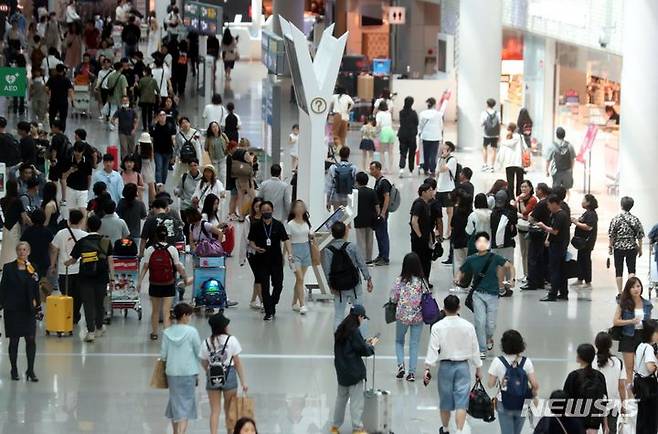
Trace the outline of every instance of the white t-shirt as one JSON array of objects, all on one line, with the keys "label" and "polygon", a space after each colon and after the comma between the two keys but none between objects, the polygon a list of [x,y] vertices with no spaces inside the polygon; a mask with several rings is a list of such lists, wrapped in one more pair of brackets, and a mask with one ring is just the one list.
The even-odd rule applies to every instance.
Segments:
[{"label": "white t-shirt", "polygon": [[238,340],[235,336],[221,335],[216,337],[213,342],[211,337],[205,339],[201,346],[199,354],[199,359],[208,361],[210,357],[210,352],[208,348],[212,351],[216,352],[219,355],[226,344],[222,361],[223,366],[233,366],[234,364],[232,358],[235,356],[240,354],[242,350],[241,346]]},{"label": "white t-shirt", "polygon": [[341,115],[341,119],[345,121],[349,121],[349,115],[350,107],[354,106],[354,101],[349,95],[345,94],[340,95],[334,94],[332,98],[333,111]]},{"label": "white t-shirt", "polygon": [[[209,239],[213,237],[212,230],[213,226],[209,221],[202,221],[192,226],[190,230],[193,240],[197,242],[203,239]],[[203,222],[203,230],[201,225]]]},{"label": "white t-shirt", "polygon": [[307,243],[309,242],[309,235],[313,232],[305,222],[300,224],[293,220],[286,222],[286,229],[292,244]]},{"label": "white t-shirt", "polygon": [[[179,255],[178,251],[174,245],[168,245],[167,249],[172,259],[175,269],[179,263],[180,265]],[[151,256],[155,250],[155,249],[152,245],[145,250],[143,258],[143,263],[148,264]],[[160,243],[161,245],[165,245],[164,243]]]},{"label": "white t-shirt", "polygon": [[154,68],[152,71],[152,75],[156,82],[159,86],[160,90],[160,97],[165,97],[169,96],[168,93],[168,81],[171,77],[169,70],[166,68]]},{"label": "white t-shirt", "polygon": [[613,399],[619,399],[619,381],[627,379],[626,371],[623,366],[623,362],[617,356],[612,356],[606,365],[600,368],[599,367],[595,360],[592,366],[603,374],[605,378],[608,398]]},{"label": "white t-shirt", "polygon": [[652,362],[658,366],[658,361],[656,358],[653,348],[650,344],[646,343],[641,343],[637,348],[635,354],[635,362],[634,371],[643,377],[649,376],[651,374],[647,368],[646,364]]},{"label": "white t-shirt", "polygon": [[[634,309],[635,320],[636,319],[644,320],[644,309],[642,308],[638,309]],[[636,330],[640,330],[643,329],[643,324],[641,321],[639,324],[635,324],[635,326],[634,326]]]},{"label": "white t-shirt", "polygon": [[[503,383],[507,370],[507,369],[500,359],[497,356],[492,362],[487,373],[497,378],[500,385],[500,390],[505,390],[507,386]],[[526,358],[523,369],[528,376],[534,373],[534,367],[532,361],[528,358]],[[512,355],[502,355],[507,361],[512,366],[515,360],[520,363],[522,356]],[[498,399],[502,400],[501,392],[498,392]]]},{"label": "white t-shirt", "polygon": [[212,121],[217,122],[220,126],[224,126],[225,119],[227,112],[223,105],[209,104],[205,106],[202,117],[206,120],[209,125]]},{"label": "white t-shirt", "polygon": [[390,127],[392,127],[392,117],[390,111],[379,111],[376,115],[375,117],[377,126],[381,128]]},{"label": "white t-shirt", "polygon": [[[73,228],[70,229],[75,237],[75,241],[67,228],[58,231],[51,242],[51,244],[59,250],[58,257],[58,274],[62,275],[66,275],[66,268],[65,261],[69,259],[76,241],[85,237],[89,234],[81,229]],[[69,274],[79,274],[79,261],[76,261],[75,263],[69,266]]]},{"label": "white t-shirt", "polygon": [[[444,163],[448,166],[448,170],[443,172],[439,171],[437,183],[437,192],[452,192],[455,188],[455,184],[454,177],[456,172],[457,160],[455,156],[449,156],[448,160]],[[445,161],[440,161],[439,166],[444,162]]]},{"label": "white t-shirt", "polygon": [[432,141],[440,141],[443,137],[443,112],[435,109],[436,108],[430,108],[422,111],[419,116],[419,124],[418,128],[421,140]]},{"label": "white t-shirt", "polygon": [[289,136],[289,144],[291,145],[290,154],[291,156],[298,157],[299,151],[298,143],[299,135],[297,134],[291,133]]}]

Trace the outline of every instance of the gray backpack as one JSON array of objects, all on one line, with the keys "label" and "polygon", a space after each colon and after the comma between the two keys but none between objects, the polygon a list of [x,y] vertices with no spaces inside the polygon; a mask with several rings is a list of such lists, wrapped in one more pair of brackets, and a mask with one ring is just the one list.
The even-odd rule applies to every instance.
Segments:
[{"label": "gray backpack", "polygon": [[500,124],[498,114],[495,110],[493,113],[487,113],[487,117],[484,123],[484,128],[485,136],[490,137],[498,137],[500,134]]}]

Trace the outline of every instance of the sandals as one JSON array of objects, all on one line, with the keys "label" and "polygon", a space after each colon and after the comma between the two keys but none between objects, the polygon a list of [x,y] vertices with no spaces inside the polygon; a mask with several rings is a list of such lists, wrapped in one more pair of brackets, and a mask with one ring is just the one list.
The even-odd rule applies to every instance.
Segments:
[{"label": "sandals", "polygon": [[157,341],[158,339],[158,334],[152,333],[150,335],[150,339],[153,341]]}]

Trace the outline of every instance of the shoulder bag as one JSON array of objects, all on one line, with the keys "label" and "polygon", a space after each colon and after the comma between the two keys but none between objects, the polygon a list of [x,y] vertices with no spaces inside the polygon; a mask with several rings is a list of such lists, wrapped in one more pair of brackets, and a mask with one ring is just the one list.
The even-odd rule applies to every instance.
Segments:
[{"label": "shoulder bag", "polygon": [[[633,381],[633,393],[636,399],[642,401],[654,399],[658,394],[658,383],[655,372],[646,377],[642,376],[637,372],[635,371]],[[645,347],[640,363],[640,364],[644,363],[644,360],[647,348]]]},{"label": "shoulder bag", "polygon": [[482,280],[486,274],[491,263],[493,258],[493,253],[489,253],[488,257],[482,270],[474,277],[472,285],[464,303],[469,310],[473,311],[473,295],[474,291],[478,288]]}]

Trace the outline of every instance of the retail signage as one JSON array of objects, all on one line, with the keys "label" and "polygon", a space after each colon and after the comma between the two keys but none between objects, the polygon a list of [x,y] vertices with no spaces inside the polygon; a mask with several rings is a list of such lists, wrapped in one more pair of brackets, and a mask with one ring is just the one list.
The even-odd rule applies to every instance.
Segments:
[{"label": "retail signage", "polygon": [[406,7],[392,6],[388,8],[388,23],[394,25],[401,25],[406,23]]},{"label": "retail signage", "polygon": [[11,97],[24,97],[26,89],[26,68],[2,67],[0,70],[0,96]]},{"label": "retail signage", "polygon": [[590,124],[587,129],[584,139],[579,152],[576,158],[577,161],[584,164],[585,162],[585,157],[588,152],[592,149],[598,130],[598,126],[594,124]]}]

